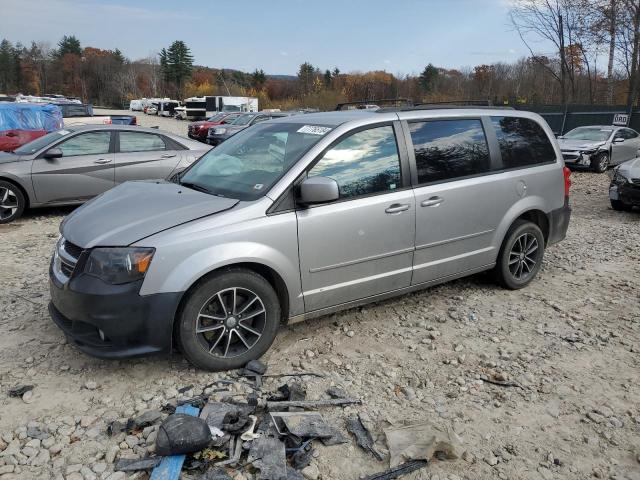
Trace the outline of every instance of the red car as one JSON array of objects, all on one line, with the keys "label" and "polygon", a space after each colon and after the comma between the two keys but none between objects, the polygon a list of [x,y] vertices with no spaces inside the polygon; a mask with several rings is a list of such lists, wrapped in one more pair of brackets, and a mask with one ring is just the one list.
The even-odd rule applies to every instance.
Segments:
[{"label": "red car", "polygon": [[1,102],[0,105],[0,151],[10,152],[25,144],[50,132],[62,128],[63,124],[63,120],[62,113],[59,107],[49,104],[38,104]]},{"label": "red car", "polygon": [[188,125],[188,136],[193,139],[206,142],[206,140],[209,128],[217,125],[229,123],[237,118],[242,113],[228,113],[222,112],[214,115],[206,120],[193,122]]}]

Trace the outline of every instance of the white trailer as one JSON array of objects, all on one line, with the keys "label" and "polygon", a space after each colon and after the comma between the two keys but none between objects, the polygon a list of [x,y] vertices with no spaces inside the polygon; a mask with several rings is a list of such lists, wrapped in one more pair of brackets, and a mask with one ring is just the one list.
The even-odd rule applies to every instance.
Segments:
[{"label": "white trailer", "polygon": [[184,110],[180,109],[178,111],[179,115],[189,120],[195,120],[207,118],[218,112],[258,112],[258,99],[254,97],[222,96],[205,96],[203,97],[193,97],[185,99],[183,103]]}]

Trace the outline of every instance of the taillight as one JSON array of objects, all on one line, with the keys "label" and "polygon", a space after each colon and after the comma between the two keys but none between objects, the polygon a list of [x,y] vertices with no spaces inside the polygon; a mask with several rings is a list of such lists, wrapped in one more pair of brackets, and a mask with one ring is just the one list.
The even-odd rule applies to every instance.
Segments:
[{"label": "taillight", "polygon": [[132,123],[132,125],[137,125],[137,117],[135,116],[133,116]]},{"label": "taillight", "polygon": [[112,120],[111,117],[108,117],[103,120],[103,124],[112,124]]},{"label": "taillight", "polygon": [[571,175],[571,171],[566,165],[563,169],[564,179],[564,189],[565,197],[569,197],[570,193],[571,181],[570,177]]}]

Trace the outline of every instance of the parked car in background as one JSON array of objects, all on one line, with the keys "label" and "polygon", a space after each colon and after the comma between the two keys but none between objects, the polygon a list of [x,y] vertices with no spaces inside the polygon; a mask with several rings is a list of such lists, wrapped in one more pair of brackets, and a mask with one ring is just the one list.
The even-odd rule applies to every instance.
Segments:
[{"label": "parked car in background", "polygon": [[193,122],[188,125],[188,136],[193,139],[206,142],[209,128],[216,126],[230,123],[242,114],[238,113],[233,113],[221,112],[212,116],[206,120]]},{"label": "parked car in background", "polygon": [[640,146],[640,137],[637,131],[627,127],[609,126],[584,126],[573,129],[558,139],[566,165],[572,168],[587,168],[599,173],[605,172],[609,166],[618,164],[637,157]]},{"label": "parked car in background", "polygon": [[143,104],[142,100],[131,100],[129,107],[130,110],[133,111],[142,111],[143,109]]},{"label": "parked car in background", "polygon": [[31,141],[63,127],[62,111],[57,106],[49,104],[38,104],[7,102],[0,102],[0,151],[10,152]]},{"label": "parked car in background", "polygon": [[255,124],[263,122],[272,119],[290,116],[298,113],[296,112],[255,112],[253,113],[244,113],[235,118],[231,123],[209,128],[207,133],[206,142],[210,145],[214,146],[218,145],[237,133]]},{"label": "parked car in background", "polygon": [[163,179],[183,170],[210,148],[203,144],[156,129],[110,125],[106,126],[79,126],[55,131],[24,145],[13,152],[0,155],[0,224],[16,220],[26,208],[59,205],[80,204],[120,183],[130,180]]},{"label": "parked car in background", "polygon": [[195,366],[215,370],[237,368],[262,355],[271,345],[282,322],[296,322],[413,291],[491,268],[497,281],[510,290],[525,287],[537,276],[547,246],[563,240],[569,223],[569,173],[550,128],[540,116],[529,112],[495,109],[467,109],[350,111],[309,114],[263,122],[241,132],[207,153],[182,174],[177,182],[129,182],[115,188],[64,218],[50,268],[51,317],[73,344],[87,353],[107,359],[169,351],[175,343]]},{"label": "parked car in background", "polygon": [[109,125],[113,124],[120,125],[137,125],[137,117],[134,115],[106,115],[94,114],[93,107],[91,104],[85,104],[73,102],[55,103],[61,109],[65,127],[77,125]]},{"label": "parked car in background", "polygon": [[630,211],[635,206],[640,207],[640,157],[626,162],[615,168],[609,189],[609,196],[611,205],[614,210],[625,211]]}]

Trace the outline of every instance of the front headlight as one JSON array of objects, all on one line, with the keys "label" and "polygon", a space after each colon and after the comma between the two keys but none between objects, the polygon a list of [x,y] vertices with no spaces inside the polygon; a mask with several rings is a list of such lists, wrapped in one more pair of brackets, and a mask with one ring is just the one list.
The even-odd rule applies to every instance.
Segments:
[{"label": "front headlight", "polygon": [[217,135],[221,135],[226,133],[226,128],[215,128],[213,133]]},{"label": "front headlight", "polygon": [[110,284],[120,284],[132,282],[143,279],[148,269],[155,251],[155,248],[129,247],[127,248],[96,248],[92,250],[85,267],[85,273],[97,277]]},{"label": "front headlight", "polygon": [[612,183],[618,185],[623,185],[628,182],[628,179],[624,176],[616,169],[614,173],[614,175],[612,179]]}]

